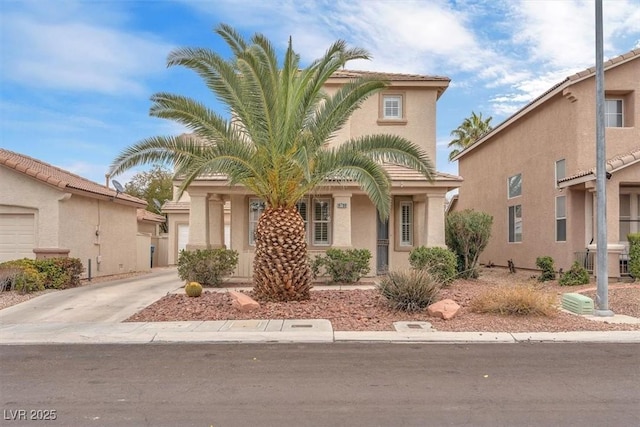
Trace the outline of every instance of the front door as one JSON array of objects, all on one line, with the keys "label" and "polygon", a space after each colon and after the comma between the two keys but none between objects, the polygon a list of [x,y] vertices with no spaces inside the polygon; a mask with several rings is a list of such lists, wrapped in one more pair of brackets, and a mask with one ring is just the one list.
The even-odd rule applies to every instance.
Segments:
[{"label": "front door", "polygon": [[377,263],[376,269],[377,275],[382,275],[388,273],[389,255],[389,236],[388,221],[382,221],[378,213],[377,218],[377,251],[376,255]]}]

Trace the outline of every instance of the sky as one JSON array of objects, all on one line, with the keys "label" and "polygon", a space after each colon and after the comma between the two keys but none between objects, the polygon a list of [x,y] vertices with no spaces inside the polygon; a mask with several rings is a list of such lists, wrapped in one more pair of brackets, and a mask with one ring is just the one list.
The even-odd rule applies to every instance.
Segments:
[{"label": "sky", "polygon": [[[27,155],[103,184],[111,161],[126,147],[148,136],[176,135],[186,131],[180,124],[148,116],[151,95],[158,92],[171,92],[192,97],[221,112],[222,108],[194,72],[178,67],[166,68],[166,56],[178,47],[206,47],[229,57],[223,41],[212,30],[222,22],[231,25],[247,37],[262,32],[282,53],[290,36],[304,66],[322,55],[332,42],[343,38],[350,46],[368,49],[373,59],[346,64],[349,69],[448,76],[452,83],[437,103],[437,171],[457,174],[457,164],[448,162],[450,133],[473,111],[491,119],[494,126],[569,75],[595,64],[595,1],[569,0],[314,0],[56,0],[52,1],[0,0],[0,147]],[[604,0],[604,58],[610,58],[640,47],[640,0]],[[115,178],[124,184],[139,170],[131,170]]]}]

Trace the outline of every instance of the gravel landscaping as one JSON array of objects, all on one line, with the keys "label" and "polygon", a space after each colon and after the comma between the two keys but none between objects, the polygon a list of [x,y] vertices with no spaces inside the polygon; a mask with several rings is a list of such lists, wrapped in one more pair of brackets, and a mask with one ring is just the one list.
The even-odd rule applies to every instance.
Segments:
[{"label": "gravel landscaping", "polygon": [[[437,331],[524,332],[598,331],[617,330],[640,330],[640,325],[622,324],[612,324],[588,320],[583,317],[559,311],[552,317],[526,316],[522,317],[472,313],[468,306],[474,297],[496,286],[511,285],[534,285],[539,291],[555,295],[559,305],[561,294],[569,292],[579,292],[593,298],[595,282],[580,287],[559,287],[556,281],[540,283],[532,276],[533,272],[519,272],[511,275],[505,269],[483,269],[480,280],[457,280],[449,288],[441,290],[440,299],[449,298],[457,302],[462,308],[456,317],[447,321],[429,316],[426,311],[412,314],[390,310],[376,290],[314,290],[309,301],[286,303],[262,303],[260,308],[247,313],[240,312],[231,306],[231,299],[226,292],[218,292],[207,289],[200,298],[189,298],[182,294],[169,294],[127,320],[130,321],[238,320],[243,319],[329,319],[336,331],[392,331],[394,321],[429,321]],[[640,284],[609,283],[609,307],[617,314],[640,317]]]}]

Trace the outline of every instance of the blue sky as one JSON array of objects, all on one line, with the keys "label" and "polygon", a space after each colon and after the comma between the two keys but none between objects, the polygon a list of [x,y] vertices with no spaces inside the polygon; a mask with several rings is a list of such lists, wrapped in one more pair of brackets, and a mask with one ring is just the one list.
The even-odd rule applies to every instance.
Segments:
[{"label": "blue sky", "polygon": [[[248,36],[260,31],[282,50],[290,37],[304,64],[320,56],[337,38],[370,51],[373,60],[351,63],[347,68],[379,71],[442,75],[450,77],[453,82],[437,104],[437,170],[457,174],[457,165],[447,162],[450,133],[471,111],[492,117],[494,126],[567,75],[594,65],[595,11],[594,1],[554,0],[505,1],[439,0],[405,1],[379,0],[135,0],[40,1],[0,0],[0,146],[42,160],[101,183],[113,158],[125,147],[151,135],[179,134],[185,130],[175,123],[148,117],[149,99],[154,92],[167,91],[191,96],[219,108],[197,76],[185,69],[165,67],[167,54],[176,47],[206,47],[226,53],[213,28],[223,21]],[[640,47],[640,0],[604,0],[604,52],[606,59]],[[134,172],[116,178],[124,184]]]}]

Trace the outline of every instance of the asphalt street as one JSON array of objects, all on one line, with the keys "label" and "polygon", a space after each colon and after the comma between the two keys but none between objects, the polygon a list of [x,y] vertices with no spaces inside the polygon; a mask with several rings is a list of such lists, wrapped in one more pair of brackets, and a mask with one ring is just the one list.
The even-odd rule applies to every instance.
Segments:
[{"label": "asphalt street", "polygon": [[33,345],[0,347],[0,392],[3,412],[2,425],[16,426],[427,426],[640,426],[640,344],[459,344],[455,345],[395,344],[335,344],[260,344]]}]

